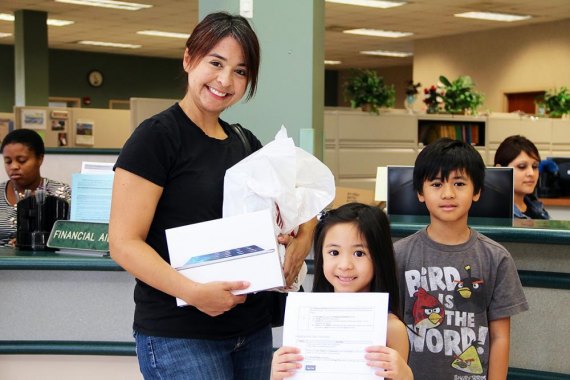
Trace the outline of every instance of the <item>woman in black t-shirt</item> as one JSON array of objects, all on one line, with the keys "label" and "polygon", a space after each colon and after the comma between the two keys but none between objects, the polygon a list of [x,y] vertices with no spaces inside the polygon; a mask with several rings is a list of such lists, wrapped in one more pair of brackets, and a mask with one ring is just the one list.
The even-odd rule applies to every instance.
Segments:
[{"label": "woman in black t-shirt", "polygon": [[[134,331],[140,368],[145,378],[182,379],[269,379],[272,350],[271,320],[269,298],[265,293],[235,296],[231,291],[248,288],[248,284],[242,281],[228,282],[196,283],[171,268],[165,234],[165,229],[222,218],[223,182],[225,171],[246,156],[244,145],[233,129],[219,117],[222,111],[239,101],[249,87],[248,98],[252,97],[256,89],[260,55],[257,37],[245,18],[220,12],[208,15],[198,24],[187,41],[182,64],[187,74],[187,92],[182,100],[168,109],[142,122],[123,147],[116,165],[109,230],[110,252],[116,262],[136,277]],[[289,242],[284,268],[287,285],[292,284],[310,248],[313,224],[301,225],[297,237]],[[259,140],[249,131],[244,131],[253,151],[261,147]],[[176,298],[182,299],[191,306],[176,307]],[[217,236],[204,236],[204,239],[223,239],[223,230]]]}]

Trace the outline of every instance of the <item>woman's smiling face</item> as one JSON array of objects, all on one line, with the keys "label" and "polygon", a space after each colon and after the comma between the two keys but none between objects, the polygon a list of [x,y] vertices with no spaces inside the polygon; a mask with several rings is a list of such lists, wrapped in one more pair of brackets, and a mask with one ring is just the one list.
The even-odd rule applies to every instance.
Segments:
[{"label": "woman's smiling face", "polygon": [[192,63],[187,49],[184,55],[184,68],[188,75],[188,87],[187,91],[193,104],[202,112],[219,114],[224,110],[239,101],[245,93],[248,83],[248,73],[242,49],[238,42],[232,37],[225,37],[207,54],[202,58]]}]

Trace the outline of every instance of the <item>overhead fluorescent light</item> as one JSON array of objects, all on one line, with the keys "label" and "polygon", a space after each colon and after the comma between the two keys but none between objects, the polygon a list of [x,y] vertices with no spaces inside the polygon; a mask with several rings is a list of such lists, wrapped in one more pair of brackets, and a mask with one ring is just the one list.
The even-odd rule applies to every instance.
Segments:
[{"label": "overhead fluorescent light", "polygon": [[76,43],[87,45],[102,46],[107,47],[128,48],[133,49],[140,48],[142,45],[129,44],[121,43],[106,42],[100,41],[79,41]]},{"label": "overhead fluorescent light", "polygon": [[47,25],[52,26],[66,26],[76,23],[73,21],[65,20],[51,19],[47,19]]},{"label": "overhead fluorescent light", "polygon": [[360,51],[360,54],[369,55],[381,56],[394,57],[408,57],[413,55],[413,53],[407,52],[388,51],[380,50],[377,50],[373,51]]},{"label": "overhead fluorescent light", "polygon": [[[65,26],[70,25],[76,23],[73,21],[64,20],[52,19],[47,19],[47,25],[54,26]],[[0,13],[0,20],[14,22],[16,17],[12,14]]]},{"label": "overhead fluorescent light", "polygon": [[117,9],[128,10],[134,11],[153,7],[153,5],[143,4],[128,2],[109,0],[54,0],[57,2],[81,5],[100,7]]},{"label": "overhead fluorescent light", "polygon": [[368,7],[383,8],[383,9],[401,6],[406,4],[406,2],[387,1],[377,0],[326,0],[326,2],[342,4],[360,6]]},{"label": "overhead fluorescent light", "polygon": [[141,31],[137,31],[136,33],[141,35],[145,35],[162,37],[177,38],[184,39],[188,39],[189,35],[188,33],[179,33],[169,32],[150,30],[145,30]]},{"label": "overhead fluorescent light", "polygon": [[409,32],[387,31],[383,30],[371,29],[359,28],[361,29],[354,29],[344,30],[343,33],[361,35],[378,37],[397,38],[405,37],[413,35],[413,33]]},{"label": "overhead fluorescent light", "polygon": [[520,21],[532,18],[532,16],[528,15],[518,15],[501,13],[489,12],[466,12],[462,13],[456,14],[454,16],[458,17],[478,19],[492,21],[509,22]]},{"label": "overhead fluorescent light", "polygon": [[0,38],[3,38],[8,37],[12,35],[11,33],[4,33],[0,32]]},{"label": "overhead fluorescent light", "polygon": [[335,60],[325,60],[324,63],[326,65],[337,65],[342,63],[341,61]]}]

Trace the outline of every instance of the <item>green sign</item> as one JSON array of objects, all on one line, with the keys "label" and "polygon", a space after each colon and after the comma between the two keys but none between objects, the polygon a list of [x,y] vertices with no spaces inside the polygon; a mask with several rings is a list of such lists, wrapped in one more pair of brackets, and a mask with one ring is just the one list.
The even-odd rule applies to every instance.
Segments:
[{"label": "green sign", "polygon": [[54,224],[47,243],[48,247],[68,250],[69,249],[85,250],[101,252],[105,253],[109,251],[108,234],[108,223],[84,222],[64,220],[58,220]]}]

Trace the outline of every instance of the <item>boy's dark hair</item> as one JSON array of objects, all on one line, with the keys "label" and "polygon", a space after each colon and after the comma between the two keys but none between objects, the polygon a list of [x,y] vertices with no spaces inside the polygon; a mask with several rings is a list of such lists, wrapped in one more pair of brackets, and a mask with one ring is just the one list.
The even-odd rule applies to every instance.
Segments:
[{"label": "boy's dark hair", "polygon": [[38,133],[33,130],[27,129],[16,129],[6,135],[2,142],[0,147],[0,151],[3,152],[6,145],[19,143],[27,147],[39,158],[44,156],[45,152],[45,147],[43,141],[41,137]]},{"label": "boy's dark hair", "polygon": [[525,152],[530,157],[540,162],[541,160],[539,152],[536,146],[529,140],[523,136],[519,135],[512,135],[514,136],[507,137],[499,146],[495,154],[494,161],[494,166],[499,165],[506,168],[521,152]]},{"label": "boy's dark hair", "polygon": [[391,239],[389,219],[380,208],[359,203],[350,203],[333,210],[326,212],[318,223],[315,231],[314,244],[315,263],[314,268],[313,292],[334,292],[333,286],[329,283],[324,274],[323,267],[323,247],[325,238],[331,227],[343,223],[354,223],[357,227],[366,243],[374,266],[373,271],[374,275],[370,285],[370,292],[389,292],[389,310],[394,314],[400,317],[399,300],[399,288],[397,279],[393,245]]},{"label": "boy's dark hair", "polygon": [[441,138],[425,146],[418,156],[415,162],[413,177],[413,186],[415,191],[420,194],[423,194],[423,185],[426,180],[431,181],[440,176],[445,182],[452,171],[457,170],[462,172],[471,178],[474,188],[474,194],[478,193],[483,189],[485,174],[485,164],[479,152],[471,145],[461,141],[448,138]]},{"label": "boy's dark hair", "polygon": [[216,44],[226,37],[230,36],[234,38],[242,48],[247,72],[247,80],[249,87],[247,99],[252,98],[256,91],[260,61],[260,46],[256,35],[248,22],[244,17],[236,15],[232,15],[226,12],[216,12],[208,15],[201,21],[199,22],[186,42],[186,47],[189,53],[191,66],[199,60],[206,56]]}]

